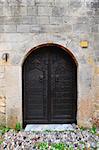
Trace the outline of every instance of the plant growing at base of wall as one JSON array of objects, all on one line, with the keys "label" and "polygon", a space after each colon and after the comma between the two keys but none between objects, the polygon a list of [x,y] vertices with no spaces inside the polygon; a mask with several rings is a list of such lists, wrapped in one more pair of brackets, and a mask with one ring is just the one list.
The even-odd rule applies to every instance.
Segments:
[{"label": "plant growing at base of wall", "polygon": [[16,131],[18,131],[22,130],[22,126],[20,122],[17,122],[15,128]]},{"label": "plant growing at base of wall", "polygon": [[90,132],[93,134],[96,134],[97,130],[95,125],[93,125],[91,129],[90,128]]},{"label": "plant growing at base of wall", "polygon": [[4,143],[2,142],[4,141],[2,135],[3,137],[3,133],[4,134],[10,130],[10,128],[9,127],[1,126],[0,127],[0,144]]},{"label": "plant growing at base of wall", "polygon": [[0,127],[0,135],[2,135],[10,130],[10,128],[8,127]]}]

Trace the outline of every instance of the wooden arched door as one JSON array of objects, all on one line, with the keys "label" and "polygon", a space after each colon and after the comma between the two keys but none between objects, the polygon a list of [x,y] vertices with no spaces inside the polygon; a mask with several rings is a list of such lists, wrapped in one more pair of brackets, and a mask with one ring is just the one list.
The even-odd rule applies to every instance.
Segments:
[{"label": "wooden arched door", "polygon": [[51,45],[49,46],[45,46],[37,49],[29,54],[29,55],[26,59],[23,65],[23,117],[23,121],[24,127],[26,124],[43,123],[76,123],[77,100],[77,67],[74,61],[71,56],[62,49],[61,48],[56,46],[57,45]]}]

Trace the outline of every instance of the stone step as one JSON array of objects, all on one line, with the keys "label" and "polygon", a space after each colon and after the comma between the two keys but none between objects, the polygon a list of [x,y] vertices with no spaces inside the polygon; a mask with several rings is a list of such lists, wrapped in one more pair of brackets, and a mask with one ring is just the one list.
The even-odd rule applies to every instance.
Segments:
[{"label": "stone step", "polygon": [[74,130],[73,126],[70,124],[29,124],[27,125],[26,126],[25,131],[48,131],[46,130],[51,131],[59,131],[70,130]]}]

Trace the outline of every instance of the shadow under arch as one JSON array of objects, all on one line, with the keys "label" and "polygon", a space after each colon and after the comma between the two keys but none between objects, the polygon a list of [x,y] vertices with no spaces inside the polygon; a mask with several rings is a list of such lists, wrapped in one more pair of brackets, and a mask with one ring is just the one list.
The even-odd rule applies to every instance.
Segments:
[{"label": "shadow under arch", "polygon": [[55,46],[66,52],[71,56],[74,61],[76,65],[77,66],[78,66],[78,62],[76,58],[72,52],[72,51],[65,47],[59,44],[53,43],[45,43],[47,44],[42,44],[32,48],[33,49],[29,50],[29,53],[28,51],[22,61],[22,67],[23,65],[25,60],[33,51],[37,51],[36,50],[46,46]]},{"label": "shadow under arch", "polygon": [[[59,49],[64,51],[64,54],[66,52],[70,57],[74,63],[76,67],[76,71],[75,75],[76,73],[75,77],[76,81],[75,83],[75,87],[74,92],[75,90],[75,95],[76,101],[75,99],[75,104],[72,105],[75,105],[75,114],[76,116],[77,114],[77,68],[78,64],[76,59],[74,55],[73,55],[71,51],[64,47],[58,44],[46,43],[48,44],[42,44],[37,46],[32,49],[26,54],[22,64],[22,98],[23,96],[22,100],[23,99],[22,103],[23,113],[23,127],[25,127],[26,123],[24,120],[26,119],[24,119],[25,117],[25,111],[27,111],[25,107],[24,106],[26,105],[24,101],[25,97],[24,99],[25,96],[24,95],[25,89],[24,91],[24,86],[23,73],[24,75],[23,71],[24,73],[23,69],[25,62],[32,53],[38,51],[36,50],[40,50],[40,48],[46,47],[50,47],[50,46],[54,47],[59,48]],[[75,120],[74,124],[75,123],[77,122],[76,117],[75,115]],[[35,122],[33,123],[41,123],[39,122],[33,121]],[[43,123],[47,123],[45,122],[40,122]],[[72,122],[67,122],[70,123]]]}]

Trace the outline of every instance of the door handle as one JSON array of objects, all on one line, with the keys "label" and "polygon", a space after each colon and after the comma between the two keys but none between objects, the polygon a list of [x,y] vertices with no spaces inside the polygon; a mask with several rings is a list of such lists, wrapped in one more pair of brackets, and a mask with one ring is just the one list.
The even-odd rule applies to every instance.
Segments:
[{"label": "door handle", "polygon": [[43,79],[43,75],[40,75],[39,78],[40,81],[44,80]]}]

